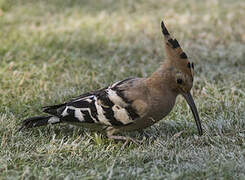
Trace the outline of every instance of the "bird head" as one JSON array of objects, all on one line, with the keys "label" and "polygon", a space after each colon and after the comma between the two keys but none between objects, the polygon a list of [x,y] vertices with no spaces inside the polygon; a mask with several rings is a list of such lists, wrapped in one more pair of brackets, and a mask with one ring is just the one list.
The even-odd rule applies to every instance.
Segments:
[{"label": "bird head", "polygon": [[164,70],[168,72],[169,86],[170,84],[171,89],[179,94],[183,95],[183,96],[189,105],[194,116],[199,134],[200,135],[204,134],[203,133],[201,123],[196,106],[193,99],[191,94],[190,91],[193,85],[194,73],[194,63],[189,61],[189,60],[186,54],[182,49],[176,39],[172,39],[162,20],[161,24],[162,32],[164,36],[165,42],[165,47],[167,58],[163,65]]}]

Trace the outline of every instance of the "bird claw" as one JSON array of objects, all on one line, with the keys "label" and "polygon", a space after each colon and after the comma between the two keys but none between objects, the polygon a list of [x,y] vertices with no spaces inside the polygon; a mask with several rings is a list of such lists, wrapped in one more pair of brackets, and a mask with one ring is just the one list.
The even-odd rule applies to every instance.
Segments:
[{"label": "bird claw", "polygon": [[175,139],[179,138],[181,136],[184,131],[181,131],[179,132],[175,134],[174,134],[172,138]]},{"label": "bird claw", "polygon": [[121,146],[121,150],[125,149],[125,148],[128,144],[130,141],[131,141],[137,145],[139,146],[144,142],[142,141],[141,141],[134,139],[130,137],[120,136],[108,136],[108,138],[116,140],[124,140],[125,141],[122,147]]}]

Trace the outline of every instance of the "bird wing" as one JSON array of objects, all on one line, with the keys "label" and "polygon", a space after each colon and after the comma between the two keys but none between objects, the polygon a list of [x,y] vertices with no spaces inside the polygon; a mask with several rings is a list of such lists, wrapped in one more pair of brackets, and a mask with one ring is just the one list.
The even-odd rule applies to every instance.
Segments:
[{"label": "bird wing", "polygon": [[79,97],[74,98],[67,102],[59,105],[49,106],[43,107],[43,111],[50,114],[58,117],[64,122],[71,122],[94,123],[98,123],[103,125],[112,126],[122,126],[127,125],[134,122],[134,120],[140,117],[136,109],[132,105],[132,101],[126,98],[125,95],[126,87],[132,86],[137,78],[129,78],[122,81],[119,81],[105,88],[80,95]]}]

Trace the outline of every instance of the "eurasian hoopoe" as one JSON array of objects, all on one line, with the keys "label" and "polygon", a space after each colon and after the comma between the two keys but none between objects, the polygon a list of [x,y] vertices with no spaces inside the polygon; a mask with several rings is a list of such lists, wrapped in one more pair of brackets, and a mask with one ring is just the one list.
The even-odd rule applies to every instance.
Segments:
[{"label": "eurasian hoopoe", "polygon": [[190,91],[193,85],[194,68],[194,64],[189,62],[186,54],[182,50],[177,40],[171,38],[171,37],[163,22],[161,24],[162,32],[165,39],[165,48],[167,57],[163,64],[148,78],[129,78],[115,83],[105,88],[87,93],[62,104],[43,107],[43,112],[48,113],[50,116],[38,116],[29,118],[23,121],[22,127],[19,129],[30,128],[49,124],[64,123],[79,124],[83,126],[104,130],[106,131],[108,138],[124,140],[127,141],[132,138],[113,135],[126,131],[130,131],[142,129],[150,126],[157,122],[169,114],[175,104],[176,98],[179,94],[183,95],[190,107],[194,116],[199,134],[202,135],[203,133],[198,113]]}]

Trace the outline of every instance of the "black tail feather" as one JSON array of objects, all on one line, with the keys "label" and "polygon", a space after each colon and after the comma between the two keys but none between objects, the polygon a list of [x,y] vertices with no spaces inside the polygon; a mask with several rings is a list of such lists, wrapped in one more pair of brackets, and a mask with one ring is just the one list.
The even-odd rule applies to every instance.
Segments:
[{"label": "black tail feather", "polygon": [[23,121],[22,120],[22,125],[19,129],[18,131],[22,131],[21,130],[35,127],[47,125],[50,123],[48,122],[51,117],[52,119],[52,116],[36,116],[34,117],[28,118]]},{"label": "black tail feather", "polygon": [[56,105],[41,107],[43,108],[43,112],[56,116],[59,116],[60,114],[64,109],[66,104],[58,104],[60,105]]}]

